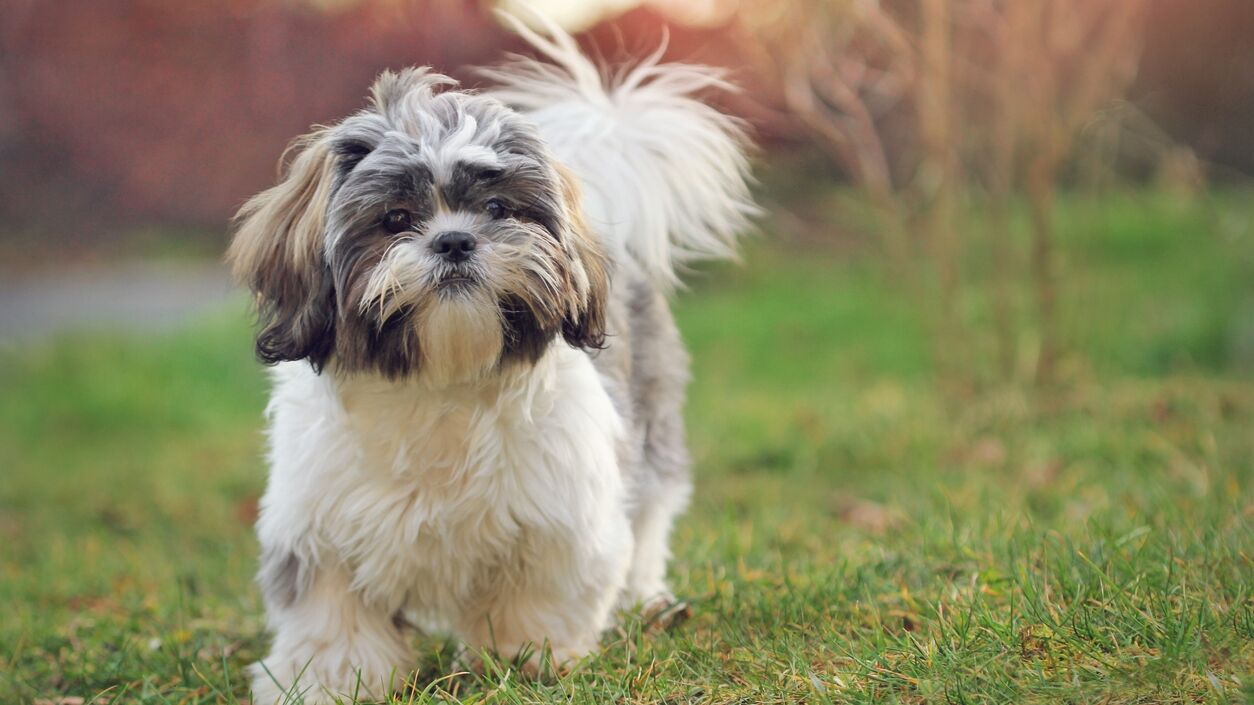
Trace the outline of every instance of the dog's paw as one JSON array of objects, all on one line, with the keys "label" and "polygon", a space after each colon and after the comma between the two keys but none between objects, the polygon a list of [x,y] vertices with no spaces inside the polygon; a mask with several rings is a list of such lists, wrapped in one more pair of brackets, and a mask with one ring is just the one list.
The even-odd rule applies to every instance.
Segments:
[{"label": "dog's paw", "polygon": [[493,652],[483,652],[468,648],[459,654],[454,664],[457,671],[466,672],[478,677],[489,677],[512,670],[530,680],[545,680],[564,677],[569,674],[587,651],[558,649],[538,650],[527,646],[510,658]]},{"label": "dog's paw", "polygon": [[312,705],[317,701],[307,701],[301,697],[300,693],[282,687],[262,663],[258,662],[251,665],[248,670],[252,678],[251,689],[251,705],[295,705],[299,703],[308,702]]},{"label": "dog's paw", "polygon": [[316,693],[299,691],[294,688],[289,689],[283,687],[257,663],[250,667],[249,671],[253,674],[251,689],[251,705],[321,705],[332,702],[318,697]]},{"label": "dog's paw", "polygon": [[668,592],[654,597],[643,604],[640,611],[642,621],[647,631],[652,632],[668,631],[681,625],[692,616],[692,607],[686,602],[678,599]]},{"label": "dog's paw", "polygon": [[293,670],[299,677],[299,682],[289,685],[276,679],[275,674],[260,663],[255,663],[249,669],[252,680],[251,686],[252,694],[251,705],[338,705],[342,703],[368,703],[381,702],[386,699],[378,694],[379,688],[368,688],[357,678],[346,679],[341,687],[333,688],[317,682],[331,680],[317,674],[310,673],[308,667]]}]

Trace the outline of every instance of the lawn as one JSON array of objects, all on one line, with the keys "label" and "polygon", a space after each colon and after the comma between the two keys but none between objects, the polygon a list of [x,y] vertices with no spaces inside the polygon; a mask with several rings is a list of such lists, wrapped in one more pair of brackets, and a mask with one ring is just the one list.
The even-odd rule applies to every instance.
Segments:
[{"label": "lawn", "polygon": [[[1133,193],[1103,204],[1068,200],[1058,216],[1066,241],[1064,317],[1069,351],[1059,389],[1046,395],[1016,386],[978,385],[965,392],[937,391],[921,318],[864,248],[770,247],[768,236],[751,246],[746,266],[707,270],[677,301],[680,322],[695,358],[689,418],[698,490],[674,538],[673,587],[695,610],[690,620],[669,632],[648,635],[633,619],[604,639],[604,649],[562,680],[527,681],[508,669],[448,678],[450,646],[435,638],[422,641],[416,689],[400,702],[582,703],[1071,702],[1145,703],[1254,702],[1254,248],[1251,199],[1236,195],[1192,202]],[[0,356],[0,703],[215,703],[248,698],[242,667],[261,656],[265,646],[251,526],[263,481],[261,415],[266,396],[264,372],[253,359],[244,301],[178,330],[130,336],[72,334]],[[988,302],[974,291],[964,295],[964,316],[979,330]]]}]

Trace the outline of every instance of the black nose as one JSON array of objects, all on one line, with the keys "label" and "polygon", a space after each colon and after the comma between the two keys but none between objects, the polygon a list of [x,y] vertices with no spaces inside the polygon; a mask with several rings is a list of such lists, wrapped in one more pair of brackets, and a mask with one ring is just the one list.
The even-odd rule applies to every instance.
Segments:
[{"label": "black nose", "polygon": [[450,262],[460,262],[469,258],[470,254],[476,247],[476,240],[474,236],[466,232],[458,231],[446,231],[437,235],[432,242],[432,248],[434,252]]}]

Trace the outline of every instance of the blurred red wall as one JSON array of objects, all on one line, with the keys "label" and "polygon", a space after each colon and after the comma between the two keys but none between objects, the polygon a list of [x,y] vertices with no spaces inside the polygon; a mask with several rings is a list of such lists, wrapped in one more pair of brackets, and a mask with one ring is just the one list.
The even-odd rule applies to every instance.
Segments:
[{"label": "blurred red wall", "polygon": [[[520,46],[493,22],[485,0],[371,1],[341,3],[335,11],[292,0],[223,0],[219,2],[179,2],[172,0],[0,0],[0,220],[0,240],[33,234],[70,244],[103,237],[120,226],[154,224],[223,230],[227,218],[246,197],[272,181],[277,158],[286,143],[314,123],[331,121],[361,106],[370,81],[382,68],[427,63],[456,76],[464,65],[487,63]],[[1155,0],[1152,11],[1146,57],[1137,91],[1151,115],[1206,156],[1254,172],[1254,0]],[[679,27],[671,29],[668,56],[728,66],[749,89],[728,107],[754,122],[759,137],[774,147],[802,138],[773,105],[774,86],[758,80],[725,31]],[[662,37],[662,18],[640,8],[592,30],[583,39],[611,62],[652,51]]]},{"label": "blurred red wall", "polygon": [[361,2],[331,13],[293,3],[241,0],[220,3],[159,0],[0,0],[0,211],[9,225],[50,226],[70,239],[78,228],[90,232],[109,222],[162,222],[218,228],[245,197],[273,179],[276,159],[286,143],[314,123],[332,120],[361,106],[371,79],[383,68],[419,63],[452,68],[493,58],[502,34],[476,2],[441,2],[421,9]]}]

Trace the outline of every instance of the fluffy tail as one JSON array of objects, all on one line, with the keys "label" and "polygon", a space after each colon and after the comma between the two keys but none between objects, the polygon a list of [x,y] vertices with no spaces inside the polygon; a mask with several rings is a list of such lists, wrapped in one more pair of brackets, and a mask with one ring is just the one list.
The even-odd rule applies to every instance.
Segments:
[{"label": "fluffy tail", "polygon": [[659,285],[667,289],[679,283],[677,272],[688,262],[736,257],[736,239],[757,211],[749,192],[748,139],[740,121],[717,111],[693,95],[707,89],[735,90],[717,70],[699,66],[658,63],[661,51],[611,77],[603,75],[566,32],[546,20],[543,36],[510,15],[501,16],[551,63],[520,57],[493,68],[482,69],[482,74],[500,85],[487,92],[530,116],[560,160],[583,182],[585,215],[616,256],[629,255]]}]

